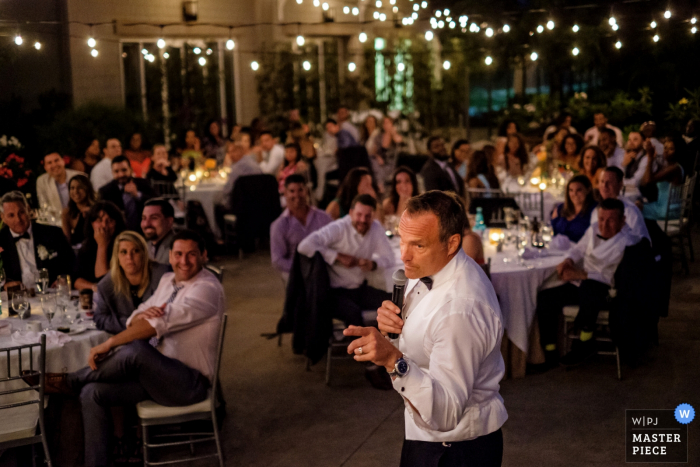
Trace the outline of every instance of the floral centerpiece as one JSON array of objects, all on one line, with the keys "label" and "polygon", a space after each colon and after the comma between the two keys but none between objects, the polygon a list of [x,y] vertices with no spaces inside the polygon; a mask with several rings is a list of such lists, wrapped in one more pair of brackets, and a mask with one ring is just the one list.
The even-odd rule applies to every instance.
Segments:
[{"label": "floral centerpiece", "polygon": [[0,138],[0,178],[4,179],[3,188],[10,189],[21,188],[27,184],[33,175],[33,171],[26,166],[24,157],[20,155],[23,147],[17,138],[13,136],[2,135]]}]

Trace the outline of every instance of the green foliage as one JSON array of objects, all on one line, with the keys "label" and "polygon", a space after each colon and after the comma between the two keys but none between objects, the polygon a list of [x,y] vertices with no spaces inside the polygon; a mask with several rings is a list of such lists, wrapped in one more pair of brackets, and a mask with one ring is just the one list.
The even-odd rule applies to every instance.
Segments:
[{"label": "green foliage", "polygon": [[685,89],[687,96],[682,97],[677,103],[669,103],[669,109],[666,113],[666,120],[674,123],[679,126],[685,125],[688,120],[692,119],[696,120],[700,119],[700,88],[693,90]]}]

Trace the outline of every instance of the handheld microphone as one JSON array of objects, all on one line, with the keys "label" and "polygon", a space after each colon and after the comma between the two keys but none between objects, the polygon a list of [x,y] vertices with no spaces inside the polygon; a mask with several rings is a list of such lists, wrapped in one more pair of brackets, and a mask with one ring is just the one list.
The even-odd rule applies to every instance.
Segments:
[{"label": "handheld microphone", "polygon": [[[403,269],[399,269],[391,276],[394,282],[394,286],[391,300],[403,313],[403,306],[405,286],[407,278]],[[395,333],[388,333],[389,338],[393,339],[397,339],[399,335]]]}]

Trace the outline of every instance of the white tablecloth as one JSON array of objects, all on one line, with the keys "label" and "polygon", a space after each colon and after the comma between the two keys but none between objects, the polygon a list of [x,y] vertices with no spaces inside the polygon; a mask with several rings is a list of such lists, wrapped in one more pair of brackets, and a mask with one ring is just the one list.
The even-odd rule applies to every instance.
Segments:
[{"label": "white tablecloth", "polygon": [[[485,244],[484,251],[486,259],[491,258],[491,281],[498,296],[504,323],[504,327],[510,340],[524,353],[528,353],[530,329],[535,315],[537,294],[540,290],[562,284],[556,277],[556,267],[563,259],[564,252],[553,250],[543,250],[542,256],[535,259],[526,260],[524,266],[517,263],[517,253],[512,246],[504,252],[497,253],[492,245]],[[399,238],[395,237],[390,240],[396,261],[394,267],[381,271],[376,271],[368,276],[368,284],[391,292],[393,288],[392,275],[395,270],[403,268],[403,264],[400,258]],[[505,257],[508,261],[504,262]]]},{"label": "white tablecloth", "polygon": [[210,225],[216,236],[220,239],[221,233],[215,219],[214,206],[223,200],[223,192],[225,184],[220,182],[209,182],[207,183],[201,183],[198,185],[186,188],[185,200],[198,200],[202,205]]}]

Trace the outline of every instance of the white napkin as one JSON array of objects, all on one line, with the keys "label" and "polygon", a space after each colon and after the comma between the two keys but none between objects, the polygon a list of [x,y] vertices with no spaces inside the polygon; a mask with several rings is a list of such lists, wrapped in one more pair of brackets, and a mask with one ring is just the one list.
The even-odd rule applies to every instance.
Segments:
[{"label": "white napkin", "polygon": [[556,234],[552,239],[549,246],[554,249],[562,251],[566,251],[571,247],[571,243],[570,239],[566,236],[561,234]]},{"label": "white napkin", "polygon": [[27,331],[23,336],[19,331],[15,331],[12,335],[12,340],[20,345],[36,343],[40,340],[40,334],[46,334],[46,342],[48,346],[50,344],[55,345],[62,346],[66,343],[72,341],[71,337],[58,331],[48,331],[39,333],[32,331]]},{"label": "white napkin", "polygon": [[522,259],[527,260],[536,258],[541,256],[536,249],[528,247],[526,247],[524,252],[522,256]]}]

